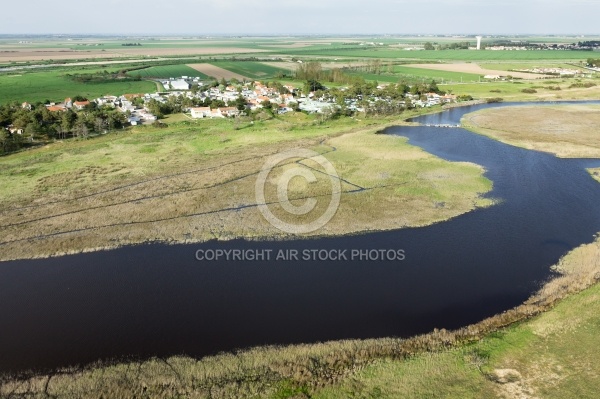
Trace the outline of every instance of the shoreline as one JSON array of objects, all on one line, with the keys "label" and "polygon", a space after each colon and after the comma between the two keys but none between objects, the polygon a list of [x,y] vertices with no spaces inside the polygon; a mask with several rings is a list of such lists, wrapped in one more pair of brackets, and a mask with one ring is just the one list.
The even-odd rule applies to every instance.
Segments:
[{"label": "shoreline", "polygon": [[[116,359],[99,361],[91,364],[66,367],[52,370],[42,370],[0,374],[0,395],[5,388],[32,394],[46,392],[50,389],[63,389],[69,395],[78,395],[77,389],[86,389],[86,384],[93,383],[96,390],[105,386],[126,396],[143,389],[167,391],[173,393],[192,388],[187,376],[196,374],[201,370],[210,369],[214,371],[194,380],[193,391],[210,392],[217,397],[228,397],[232,390],[244,388],[246,383],[251,384],[256,392],[267,393],[279,384],[291,383],[316,389],[334,385],[379,360],[406,360],[425,353],[436,353],[462,347],[480,341],[489,335],[516,324],[525,322],[551,310],[561,301],[585,291],[600,282],[600,264],[589,262],[589,258],[597,258],[600,254],[600,236],[594,241],[573,249],[551,268],[557,274],[540,287],[538,291],[520,305],[479,322],[451,331],[442,329],[404,339],[400,338],[383,338],[360,340],[345,340],[306,344],[260,346],[199,358],[176,356],[138,360]],[[164,385],[165,377],[170,383]]]},{"label": "shoreline", "polygon": [[[44,259],[100,251],[106,251],[134,245],[163,244],[171,245],[204,243],[212,240],[227,241],[238,239],[245,239],[249,241],[267,241],[272,240],[283,241],[291,239],[314,239],[322,237],[339,237],[406,228],[427,226],[446,221],[481,207],[487,207],[494,203],[482,196],[491,190],[491,181],[488,187],[478,186],[474,192],[467,191],[461,197],[460,201],[455,199],[449,203],[454,205],[446,209],[439,209],[426,214],[414,207],[409,209],[408,220],[405,214],[395,220],[382,215],[381,224],[367,219],[363,224],[358,223],[344,224],[343,219],[348,217],[348,212],[357,207],[360,194],[346,194],[336,217],[337,224],[330,225],[324,230],[306,235],[296,236],[280,232],[261,219],[257,219],[249,205],[239,210],[241,220],[247,220],[250,216],[257,227],[249,231],[241,231],[236,227],[237,223],[226,225],[221,229],[195,229],[196,233],[191,236],[183,236],[177,239],[175,221],[187,220],[199,227],[211,220],[199,215],[210,212],[226,216],[231,213],[226,200],[220,206],[224,210],[204,209],[185,208],[188,212],[159,215],[149,220],[139,220],[132,214],[123,216],[120,220],[130,221],[121,227],[125,228],[135,226],[145,227],[156,226],[152,231],[162,231],[172,224],[173,232],[161,233],[149,238],[147,233],[123,236],[117,228],[117,234],[109,234],[114,228],[109,224],[82,228],[81,224],[87,224],[82,216],[77,223],[65,218],[65,224],[50,225],[52,230],[44,234],[43,229],[36,231],[36,236],[21,238],[23,233],[16,230],[11,241],[1,244],[0,247],[5,249],[0,257],[2,262],[31,259]],[[478,165],[470,163],[457,163],[446,161],[407,143],[397,137],[381,135],[387,128],[412,124],[405,119],[416,117],[412,115],[377,123],[373,121],[366,126],[346,129],[318,138],[304,138],[281,142],[269,147],[258,148],[255,159],[239,164],[246,170],[256,170],[262,163],[261,159],[273,151],[264,152],[268,149],[274,149],[275,153],[283,149],[298,146],[327,146],[336,149],[330,156],[339,157],[338,166],[353,165],[360,161],[354,159],[357,153],[367,162],[371,162],[371,177],[359,176],[363,180],[362,185],[372,192],[377,191],[380,202],[361,204],[362,209],[366,206],[372,210],[366,213],[378,214],[381,201],[392,200],[396,197],[394,184],[404,184],[402,180],[392,179],[386,184],[377,182],[377,170],[383,173],[395,165],[401,168],[409,162],[401,159],[377,160],[370,152],[374,154],[390,150],[390,145],[395,146],[393,150],[412,158],[425,160],[451,169],[462,168],[470,171],[472,176],[465,175],[461,179],[473,180],[475,171],[483,178],[484,170]],[[40,215],[38,219],[45,223],[55,217],[41,212],[45,209],[33,209]],[[248,195],[234,199],[233,205],[246,204],[250,195],[248,191]],[[4,212],[6,219],[5,225],[11,226],[9,212],[21,212],[10,208]],[[222,178],[222,185],[239,178],[234,175]],[[86,208],[74,210],[76,217],[87,214]],[[17,247],[26,243],[28,247],[28,254],[21,252]],[[99,209],[95,202],[90,202],[91,209]],[[72,215],[61,208],[58,214]],[[29,224],[37,219],[29,217],[25,223]],[[69,238],[79,240],[60,244]],[[108,197],[109,205],[101,203],[99,207],[112,206]],[[59,245],[48,245],[52,242],[46,240],[55,240]],[[165,201],[158,196],[156,205]],[[420,115],[441,112],[434,110]],[[407,201],[413,201],[414,197],[408,196]],[[101,233],[108,228],[109,235]],[[209,189],[200,188],[202,194]],[[149,186],[149,196],[154,188]],[[93,197],[97,194],[90,194],[86,198]],[[71,201],[67,199],[62,202],[67,204]],[[156,187],[160,192],[164,187]],[[171,195],[169,190],[163,195]],[[223,194],[214,195],[228,195],[226,190]],[[187,174],[184,169],[180,174]],[[10,236],[10,229],[5,232]],[[140,202],[134,198],[130,201]],[[247,177],[252,178],[252,172]],[[317,130],[323,129],[318,125]],[[90,217],[97,217],[90,213]]]},{"label": "shoreline", "polygon": [[[133,365],[140,368],[153,367],[163,363],[174,369],[190,367],[209,367],[218,363],[230,372],[235,369],[231,362],[247,363],[257,355],[260,360],[251,368],[246,371],[265,378],[268,386],[274,372],[280,380],[314,384],[320,386],[332,384],[328,376],[335,375],[333,383],[380,359],[406,359],[417,354],[437,351],[456,347],[480,340],[488,334],[498,331],[508,326],[528,320],[553,308],[555,304],[598,283],[600,277],[598,265],[589,265],[590,268],[565,268],[565,259],[569,259],[589,248],[600,245],[600,238],[593,243],[583,244],[562,257],[560,262],[551,269],[559,274],[545,283],[539,290],[522,304],[505,312],[453,331],[440,330],[406,339],[384,338],[369,340],[355,340],[333,341],[325,343],[292,345],[279,348],[269,347],[260,347],[245,349],[235,353],[204,357],[200,360],[184,357],[174,357],[167,359],[154,359],[138,362],[107,361],[103,363],[74,368],[67,368],[52,375],[52,380],[63,378],[83,379],[101,368],[106,374],[121,373]],[[226,374],[204,383],[204,387],[220,381],[226,385],[234,384],[239,375]],[[43,380],[47,374],[22,375],[22,380],[34,380],[29,386],[36,386],[36,382]],[[316,377],[313,381],[305,375],[297,375],[297,370],[310,370]],[[315,368],[311,363],[315,358],[320,360],[319,366]],[[279,359],[279,353],[294,352]],[[329,363],[330,356],[334,358],[336,362]],[[273,362],[273,355],[278,359]]]}]

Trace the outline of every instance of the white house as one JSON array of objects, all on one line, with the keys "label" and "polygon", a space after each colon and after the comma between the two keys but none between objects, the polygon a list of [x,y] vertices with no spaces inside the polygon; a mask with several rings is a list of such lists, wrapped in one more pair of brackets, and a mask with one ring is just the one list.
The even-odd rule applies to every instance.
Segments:
[{"label": "white house", "polygon": [[189,90],[190,88],[190,84],[186,81],[182,79],[177,79],[179,80],[174,80],[170,82],[170,87],[174,90]]},{"label": "white house", "polygon": [[210,116],[211,111],[210,107],[199,107],[190,109],[192,118],[204,118]]}]

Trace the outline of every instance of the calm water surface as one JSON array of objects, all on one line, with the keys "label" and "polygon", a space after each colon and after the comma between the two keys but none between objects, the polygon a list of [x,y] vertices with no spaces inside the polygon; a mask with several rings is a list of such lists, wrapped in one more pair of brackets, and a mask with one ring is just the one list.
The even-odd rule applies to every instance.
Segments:
[{"label": "calm water surface", "polygon": [[[51,259],[0,263],[0,371],[55,367],[112,358],[162,356],[181,354],[200,356],[257,345],[311,342],[339,339],[413,335],[437,328],[457,328],[518,305],[550,276],[549,267],[570,249],[593,240],[600,227],[600,185],[591,178],[584,168],[600,165],[598,160],[563,160],[547,154],[512,147],[460,129],[421,127],[388,129],[388,134],[408,137],[411,143],[447,160],[475,162],[485,167],[495,189],[488,196],[502,200],[498,206],[475,211],[435,226],[345,237],[279,242],[213,242],[197,245],[146,245]],[[235,262],[198,262],[195,258],[196,249],[231,249],[375,249],[386,248],[405,249],[406,260],[399,262],[347,261]],[[424,123],[457,124],[463,114],[498,104],[455,109],[416,119]]]}]

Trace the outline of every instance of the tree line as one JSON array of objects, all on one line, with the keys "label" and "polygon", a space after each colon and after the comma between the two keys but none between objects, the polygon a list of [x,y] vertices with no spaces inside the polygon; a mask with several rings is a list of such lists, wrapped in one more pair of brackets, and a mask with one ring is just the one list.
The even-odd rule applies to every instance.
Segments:
[{"label": "tree line", "polygon": [[[25,109],[17,103],[0,105],[0,153],[4,154],[15,151],[21,148],[34,145],[55,139],[64,139],[72,137],[86,138],[90,135],[123,128],[127,123],[126,115],[115,109],[108,107],[96,107],[93,103],[77,113],[70,109],[63,111],[49,111],[44,104],[39,103],[34,105],[32,110]],[[8,129],[13,130],[12,134]]]}]

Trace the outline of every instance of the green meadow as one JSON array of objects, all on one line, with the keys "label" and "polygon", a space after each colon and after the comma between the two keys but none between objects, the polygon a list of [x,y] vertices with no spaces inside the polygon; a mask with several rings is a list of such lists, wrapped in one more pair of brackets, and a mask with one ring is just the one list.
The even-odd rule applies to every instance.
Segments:
[{"label": "green meadow", "polygon": [[[79,95],[88,98],[96,98],[103,95],[120,95],[128,93],[137,93],[154,92],[157,88],[153,82],[143,81],[117,81],[106,83],[82,83],[74,81],[68,77],[64,71],[45,71],[43,72],[28,72],[20,74],[0,74],[0,103],[6,103],[15,101],[20,102],[26,101],[31,103],[49,101],[53,102],[61,101],[65,98]],[[90,69],[83,71],[74,71],[70,73],[90,73]]]}]

